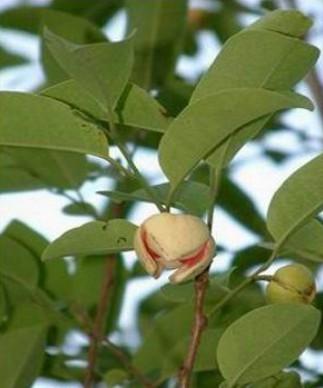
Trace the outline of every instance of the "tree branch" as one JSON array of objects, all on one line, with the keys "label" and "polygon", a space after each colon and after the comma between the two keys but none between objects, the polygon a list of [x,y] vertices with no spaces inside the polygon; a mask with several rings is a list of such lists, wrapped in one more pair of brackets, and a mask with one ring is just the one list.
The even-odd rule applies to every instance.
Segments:
[{"label": "tree branch", "polygon": [[95,380],[95,370],[97,355],[102,339],[104,336],[104,329],[105,319],[107,311],[108,300],[110,295],[110,291],[113,285],[114,281],[114,273],[116,261],[116,257],[111,256],[107,258],[105,270],[104,277],[101,289],[99,301],[95,318],[93,324],[92,331],[90,335],[90,344],[88,354],[88,364],[85,375],[84,384],[84,388],[92,388]]},{"label": "tree branch", "polygon": [[306,76],[306,81],[309,87],[317,106],[321,121],[323,124],[323,86],[317,71],[314,67],[309,73],[307,77]]},{"label": "tree branch", "polygon": [[207,318],[204,312],[204,302],[209,280],[208,268],[195,278],[195,315],[190,344],[189,347],[186,359],[184,360],[183,364],[180,369],[178,376],[178,387],[183,388],[189,388],[191,374],[193,369],[199,345],[201,340],[202,334],[204,330],[207,326]]}]

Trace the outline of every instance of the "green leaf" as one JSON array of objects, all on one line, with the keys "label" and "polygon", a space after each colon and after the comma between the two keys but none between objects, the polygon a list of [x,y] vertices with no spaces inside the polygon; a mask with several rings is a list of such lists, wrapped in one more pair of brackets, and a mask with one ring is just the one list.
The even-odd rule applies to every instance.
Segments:
[{"label": "green leaf", "polygon": [[0,68],[9,67],[13,66],[20,65],[26,62],[26,58],[23,57],[19,55],[9,52],[5,49],[1,47],[0,48]]},{"label": "green leaf", "polygon": [[[200,346],[199,346],[193,371],[196,372],[213,370],[217,368],[216,360],[212,357],[210,357],[210,354],[214,353],[216,349],[223,330],[217,329],[207,329],[203,334],[201,340]],[[167,357],[165,357],[165,361],[163,363],[162,375],[161,379],[165,380],[170,377],[175,375],[177,371],[181,366],[186,355],[189,347],[189,343],[190,337],[185,337],[185,338],[177,342],[175,346],[170,349],[167,353]]]},{"label": "green leaf", "polygon": [[8,224],[3,233],[6,236],[10,238],[26,248],[38,259],[41,255],[48,242],[44,237],[34,230],[22,222],[18,220],[13,220]]},{"label": "green leaf", "polygon": [[67,270],[67,265],[64,260],[54,261],[47,261],[43,263],[39,263],[41,255],[48,244],[48,241],[42,236],[25,224],[19,221],[15,220],[8,225],[4,231],[4,235],[14,240],[29,251],[33,255],[41,267],[41,274],[42,276],[40,280],[41,286],[51,295],[66,301],[70,291],[70,276]]},{"label": "green leaf", "polygon": [[24,31],[30,33],[37,34],[39,31],[39,24],[44,11],[45,7],[35,6],[28,6],[18,5],[20,6],[8,8],[1,13],[1,27],[11,29]]},{"label": "green leaf", "polygon": [[63,209],[63,213],[70,215],[74,215],[79,216],[77,215],[84,216],[84,215],[91,216],[95,216],[96,214],[96,208],[89,203],[85,202],[75,202],[65,206]]},{"label": "green leaf", "polygon": [[[115,331],[122,305],[126,283],[128,276],[122,258],[115,259],[114,257],[100,256],[88,256],[77,259],[75,273],[70,277],[69,286],[70,294],[64,299],[70,302],[70,306],[76,306],[76,310],[87,312],[91,318],[95,317],[100,294],[106,278],[107,268],[113,277],[113,285],[109,290],[109,303],[106,310],[105,321],[105,332]],[[54,263],[58,261],[47,261],[50,263]]]},{"label": "green leaf", "polygon": [[168,127],[172,119],[169,116],[165,108],[161,105],[143,89],[134,84],[128,84],[116,106],[115,116],[115,121],[120,124],[146,129],[158,132],[164,132]]},{"label": "green leaf", "polygon": [[267,224],[270,232],[278,243],[281,244],[285,241],[302,226],[323,208],[323,154],[320,154],[295,172],[284,182],[275,194],[270,204],[267,216]]},{"label": "green leaf", "polygon": [[128,374],[125,370],[121,369],[112,369],[107,372],[106,372],[104,376],[104,380],[108,385],[110,387],[120,386],[120,384],[124,383],[124,381],[128,379]]},{"label": "green leaf", "polygon": [[44,37],[46,45],[60,65],[70,77],[74,79],[100,106],[103,111],[107,113],[115,108],[117,103],[129,80],[133,63],[133,43],[131,38],[125,40],[120,42],[113,43],[107,42],[88,45],[79,45],[66,40],[50,31],[47,27],[44,32]]},{"label": "green leaf", "polygon": [[[152,97],[145,91],[134,84],[128,84],[120,98],[114,113],[114,119],[115,123],[160,132],[164,132],[170,123],[170,118],[168,118],[164,108]],[[101,120],[107,120],[106,112],[96,102],[75,80],[68,80],[43,90],[41,94],[61,101],[83,112]],[[141,109],[144,105],[145,109]]]},{"label": "green leaf", "polygon": [[[184,181],[179,188],[173,200],[172,206],[176,207],[180,209],[198,216],[203,216],[208,206],[209,200],[209,188],[204,184],[192,181]],[[139,189],[131,193],[127,193],[118,191],[100,191],[99,193],[108,197],[117,202],[140,201],[151,202],[151,197],[147,195],[146,191],[142,189]],[[167,197],[170,187],[169,183],[163,183],[152,187],[161,203],[165,204],[167,201]]]},{"label": "green leaf", "polygon": [[293,255],[297,257],[304,258],[316,262],[323,263],[323,226],[321,222],[316,219],[312,219],[303,226],[292,235],[290,236],[288,240],[284,245],[283,249],[287,251],[287,255]]},{"label": "green leaf", "polygon": [[11,238],[1,235],[0,238],[0,277],[5,279],[12,280],[18,283],[27,285],[32,288],[37,286],[39,278],[39,270],[37,262],[34,256],[23,246]]},{"label": "green leaf", "polygon": [[207,97],[187,107],[171,124],[161,141],[159,149],[159,158],[162,169],[168,178],[174,191],[182,180],[187,176],[198,163],[220,146],[233,134],[240,131],[243,135],[244,126],[252,121],[270,113],[274,113],[280,110],[295,107],[312,108],[311,103],[304,97],[296,94],[272,92],[264,89],[250,88],[238,88],[225,90]]},{"label": "green leaf", "polygon": [[9,308],[8,299],[6,294],[5,287],[0,283],[0,329],[3,324],[3,323],[7,321],[9,314]]},{"label": "green leaf", "polygon": [[179,43],[184,31],[186,20],[186,14],[187,0],[181,0],[172,1],[166,0],[142,1],[140,0],[126,0],[126,8],[128,15],[128,32],[137,31],[135,38],[135,49],[136,59],[132,78],[135,83],[146,89],[150,89],[153,85],[159,85],[163,84],[166,78],[172,74],[180,47]]},{"label": "green leaf", "polygon": [[179,306],[151,321],[151,329],[149,333],[145,335],[144,341],[143,343],[135,355],[133,361],[135,366],[144,373],[156,371],[161,369],[166,358],[174,346],[184,338],[186,338],[190,330],[193,316],[193,305],[185,303]]},{"label": "green leaf", "polygon": [[[291,88],[304,77],[317,60],[319,53],[318,49],[298,39],[298,37],[303,36],[311,24],[309,19],[297,11],[277,11],[270,13],[248,28],[228,39],[220,53],[212,65],[196,87],[191,99],[191,103],[195,103],[200,99],[212,94],[216,91],[233,88],[256,87],[266,88],[272,90],[287,90]],[[236,133],[231,138],[226,154],[225,165],[229,162],[237,151],[244,145],[246,138],[250,139],[257,135],[269,118],[268,116],[246,126],[244,133]],[[214,167],[218,166],[223,150],[224,144],[206,160]]]},{"label": "green leaf", "polygon": [[[39,308],[35,305],[26,306],[22,305],[16,313],[16,315],[8,330],[0,335],[0,379],[2,388],[15,388],[30,387],[38,376],[43,362],[44,356],[45,341],[48,322],[44,321],[44,316],[40,321]],[[21,308],[25,311],[21,313]]]},{"label": "green leaf", "polygon": [[247,384],[271,376],[295,361],[313,339],[317,331],[320,321],[320,312],[311,306],[307,305],[285,304],[278,304],[262,307],[254,310],[240,318],[227,328],[220,340],[217,351],[217,357],[221,373],[228,382],[228,388],[232,388],[236,384]]},{"label": "green leaf", "polygon": [[99,25],[106,25],[107,22],[114,14],[123,4],[118,0],[111,0],[107,2],[102,2],[102,0],[91,0],[91,3],[87,0],[70,1],[62,0],[53,0],[51,4],[51,8],[70,13],[79,15],[94,22]]},{"label": "green leaf", "polygon": [[254,388],[302,388],[303,386],[301,383],[300,377],[296,372],[292,371],[293,372],[281,372],[274,376],[272,376],[264,380],[254,384]]},{"label": "green leaf", "polygon": [[107,141],[103,132],[99,130],[96,126],[86,121],[75,111],[66,105],[49,98],[29,94],[13,92],[2,92],[0,95],[0,145],[7,146],[34,148],[39,148],[53,150],[69,151],[84,154],[88,153],[103,158],[107,157]]},{"label": "green leaf", "polygon": [[[93,23],[83,18],[63,12],[55,11],[46,9],[41,13],[42,19],[41,17],[42,26],[47,28],[54,33],[77,44],[88,44],[102,42],[106,42],[107,39],[101,30]],[[47,77],[50,84],[58,83],[71,77],[67,73],[67,72],[55,56],[46,45],[43,37],[41,51],[43,66]]]},{"label": "green leaf", "polygon": [[[3,147],[2,151],[10,160],[12,164],[9,173],[19,172],[10,180],[11,186],[8,182],[4,182],[4,188],[10,191],[34,188],[45,187],[49,186],[62,189],[70,189],[80,187],[86,178],[87,174],[87,164],[85,156],[68,152],[34,149],[21,149],[14,147]],[[16,179],[22,176],[30,178],[27,183],[26,188]]]},{"label": "green leaf", "polygon": [[133,224],[123,219],[114,219],[107,222],[97,221],[90,222],[79,227],[68,231],[51,243],[45,250],[42,256],[43,260],[66,256],[83,255],[96,255],[109,254],[133,249],[133,239],[135,231],[137,227]]},{"label": "green leaf", "polygon": [[7,192],[17,191],[34,190],[43,187],[43,183],[36,177],[32,176],[30,172],[20,168],[16,163],[16,161],[8,154],[3,151],[4,147],[2,147],[3,149],[0,148],[0,193]]},{"label": "green leaf", "polygon": [[218,197],[218,204],[237,221],[246,228],[255,233],[262,235],[266,233],[266,224],[262,216],[250,198],[240,187],[227,177],[224,176],[221,180]]},{"label": "green leaf", "polygon": [[[208,71],[200,81],[192,95],[191,102],[195,102],[219,90],[241,87],[261,87],[273,90],[284,90],[289,89],[302,79],[318,58],[319,53],[318,49],[296,38],[304,34],[306,30],[311,24],[310,20],[297,11],[279,11],[268,14],[253,25],[237,34],[228,40]],[[287,31],[293,36],[287,36],[280,33],[270,31],[275,23],[279,23],[281,30]],[[299,19],[306,20],[305,24],[298,24]]]},{"label": "green leaf", "polygon": [[263,29],[276,32],[290,36],[302,38],[306,33],[312,25],[311,19],[306,16],[299,11],[290,9],[291,10],[276,10],[272,12],[268,12],[264,17],[252,24],[249,28],[249,30],[254,29]]}]

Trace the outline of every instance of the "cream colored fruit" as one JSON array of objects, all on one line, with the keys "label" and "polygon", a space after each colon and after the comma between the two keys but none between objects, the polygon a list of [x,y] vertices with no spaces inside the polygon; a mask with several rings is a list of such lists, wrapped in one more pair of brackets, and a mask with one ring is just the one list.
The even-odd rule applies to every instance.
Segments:
[{"label": "cream colored fruit", "polygon": [[174,283],[179,283],[193,278],[209,266],[215,253],[215,243],[205,223],[197,217],[191,215],[179,214],[161,213],[150,217],[137,229],[134,240],[134,247],[137,254],[138,258],[147,272],[158,279],[164,269],[176,269],[169,279]]},{"label": "cream colored fruit", "polygon": [[281,268],[274,274],[273,278],[269,283],[266,290],[266,295],[268,303],[297,303],[308,304],[312,302],[315,296],[316,290],[314,278],[310,270],[302,264],[292,264]]}]

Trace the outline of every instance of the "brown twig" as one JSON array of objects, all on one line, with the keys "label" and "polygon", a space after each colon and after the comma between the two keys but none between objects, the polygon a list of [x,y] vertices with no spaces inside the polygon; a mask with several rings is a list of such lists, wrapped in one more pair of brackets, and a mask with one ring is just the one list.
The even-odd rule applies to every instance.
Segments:
[{"label": "brown twig", "polygon": [[190,383],[190,379],[197,353],[200,343],[203,331],[207,326],[207,318],[204,312],[204,302],[208,284],[209,277],[207,269],[195,278],[195,313],[194,322],[192,330],[192,334],[186,359],[184,360],[183,364],[180,369],[178,376],[178,387],[183,388],[188,388]]},{"label": "brown twig", "polygon": [[306,81],[309,87],[314,99],[316,103],[317,108],[320,115],[321,120],[323,123],[323,87],[322,82],[319,77],[318,73],[314,67],[309,73],[307,77],[306,76]]},{"label": "brown twig", "polygon": [[118,347],[109,340],[110,339],[105,338],[104,340],[103,338],[103,343],[114,355],[123,365],[128,372],[132,375],[132,377],[136,379],[143,387],[148,388],[155,388],[156,386],[146,378],[146,376],[138,369],[134,366],[129,358],[126,353],[125,353]]},{"label": "brown twig", "polygon": [[103,281],[101,289],[99,301],[95,318],[93,324],[92,331],[90,335],[90,344],[88,354],[88,364],[85,375],[84,384],[84,388],[92,388],[94,384],[95,378],[95,367],[97,358],[97,354],[104,334],[104,326],[107,309],[108,301],[110,293],[110,290],[113,285],[114,281],[114,271],[115,267],[116,259],[115,257],[108,257],[107,259]]}]

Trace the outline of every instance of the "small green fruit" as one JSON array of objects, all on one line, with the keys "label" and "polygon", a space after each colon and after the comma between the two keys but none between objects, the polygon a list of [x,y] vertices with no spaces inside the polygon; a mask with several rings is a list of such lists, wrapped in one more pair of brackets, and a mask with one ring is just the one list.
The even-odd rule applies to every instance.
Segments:
[{"label": "small green fruit", "polygon": [[315,282],[312,273],[304,266],[300,264],[292,264],[281,268],[275,273],[272,279],[267,286],[266,293],[268,303],[297,303],[310,304],[314,299],[316,291]]}]

